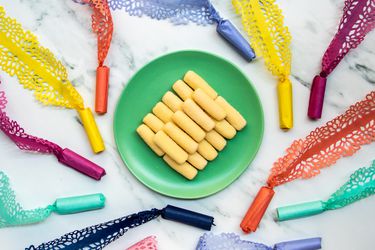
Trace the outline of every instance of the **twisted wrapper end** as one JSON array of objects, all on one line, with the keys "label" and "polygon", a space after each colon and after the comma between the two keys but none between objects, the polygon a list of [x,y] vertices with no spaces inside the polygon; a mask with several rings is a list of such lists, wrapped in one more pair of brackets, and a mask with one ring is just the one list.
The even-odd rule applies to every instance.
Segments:
[{"label": "twisted wrapper end", "polygon": [[259,191],[257,195],[253,201],[250,207],[244,217],[240,225],[241,229],[246,233],[248,233],[255,232],[258,227],[259,224],[273,197],[275,192],[274,191],[272,187],[264,186],[259,190]]}]

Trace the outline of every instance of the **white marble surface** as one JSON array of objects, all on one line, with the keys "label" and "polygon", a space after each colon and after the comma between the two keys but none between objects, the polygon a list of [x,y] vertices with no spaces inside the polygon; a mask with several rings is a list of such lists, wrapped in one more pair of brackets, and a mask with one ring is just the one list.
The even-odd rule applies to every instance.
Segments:
[{"label": "white marble surface", "polygon": [[[156,21],[146,18],[131,17],[123,11],[114,11],[115,34],[106,63],[111,67],[111,83],[108,115],[96,117],[108,150],[99,155],[93,155],[74,111],[45,107],[35,102],[30,92],[25,90],[18,84],[17,79],[0,72],[3,83],[0,88],[5,89],[10,101],[6,111],[30,132],[76,150],[106,168],[108,174],[99,183],[59,165],[53,156],[45,156],[21,152],[4,135],[0,133],[0,169],[8,174],[20,202],[27,208],[32,208],[50,203],[57,197],[96,192],[103,192],[107,197],[107,206],[103,210],[67,216],[54,215],[41,224],[12,228],[0,229],[0,248],[5,250],[22,249],[27,246],[51,240],[67,232],[148,208],[161,207],[170,203],[213,215],[217,226],[213,228],[214,233],[233,231],[240,234],[246,239],[272,244],[283,240],[319,236],[323,237],[323,250],[374,250],[375,197],[369,198],[343,209],[310,218],[281,223],[273,222],[272,212],[275,207],[288,203],[325,198],[340,186],[356,168],[369,165],[375,154],[375,145],[366,146],[353,157],[339,160],[334,167],[324,170],[320,176],[306,181],[297,181],[277,188],[277,193],[257,232],[246,236],[241,233],[239,224],[253,197],[264,181],[273,162],[284,153],[284,149],[296,138],[303,137],[311,130],[346,110],[349,105],[361,99],[371,90],[375,89],[375,32],[369,34],[366,40],[342,62],[331,76],[328,86],[323,120],[312,122],[306,118],[307,102],[311,79],[319,71],[320,59],[336,28],[343,5],[343,0],[320,0],[312,1],[291,0],[278,1],[286,17],[285,21],[292,34],[294,99],[295,105],[295,128],[286,133],[278,129],[276,105],[275,80],[264,67],[262,58],[248,64],[232,50],[216,34],[214,26],[200,27],[193,25],[175,27],[166,21]],[[226,58],[241,68],[253,82],[263,102],[266,123],[264,140],[258,155],[249,168],[238,180],[226,189],[208,198],[190,201],[173,199],[159,195],[145,187],[132,176],[120,159],[114,143],[112,128],[113,112],[119,96],[130,77],[145,64],[165,53],[185,49],[197,49],[211,52]],[[71,79],[88,104],[92,107],[96,62],[96,38],[90,29],[90,11],[84,6],[78,5],[69,0],[54,1],[44,0],[0,0],[8,13],[37,35],[45,46],[49,47],[67,67]],[[107,249],[122,249],[150,234],[157,235],[161,249],[193,249],[203,231],[176,223],[156,220],[129,232],[123,237],[110,245]],[[240,26],[240,20],[234,13],[229,0],[215,0],[215,4],[222,14]]]}]

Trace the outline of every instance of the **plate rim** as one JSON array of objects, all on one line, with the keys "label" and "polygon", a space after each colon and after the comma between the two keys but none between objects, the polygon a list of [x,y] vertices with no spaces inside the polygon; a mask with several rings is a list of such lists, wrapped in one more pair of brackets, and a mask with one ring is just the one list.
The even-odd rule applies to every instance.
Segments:
[{"label": "plate rim", "polygon": [[[135,178],[138,181],[151,190],[164,196],[174,198],[186,200],[192,200],[199,199],[211,196],[225,189],[234,182],[248,169],[250,164],[255,158],[259,151],[263,141],[265,125],[264,113],[263,106],[260,99],[258,92],[255,87],[252,81],[243,72],[238,66],[226,59],[222,57],[212,53],[204,51],[198,50],[178,50],[156,57],[143,65],[139,70],[137,70],[133,76],[129,78],[126,85],[123,89],[117,101],[114,113],[113,114],[113,135],[115,142],[116,150],[125,166]],[[119,142],[116,135],[117,127],[115,120],[119,111],[120,101],[122,97],[126,92],[129,86],[129,84],[139,73],[143,69],[150,64],[165,57],[181,53],[199,53],[218,58],[233,66],[236,69],[244,76],[254,91],[256,99],[257,99],[260,107],[261,119],[261,132],[259,140],[256,145],[256,149],[253,154],[249,159],[246,164],[246,168],[235,175],[233,179],[232,179],[220,188],[216,190],[204,193],[205,194],[200,193],[197,195],[181,196],[162,191],[144,181],[143,179],[138,177],[131,167],[129,167],[129,164],[123,154],[119,149]]]}]

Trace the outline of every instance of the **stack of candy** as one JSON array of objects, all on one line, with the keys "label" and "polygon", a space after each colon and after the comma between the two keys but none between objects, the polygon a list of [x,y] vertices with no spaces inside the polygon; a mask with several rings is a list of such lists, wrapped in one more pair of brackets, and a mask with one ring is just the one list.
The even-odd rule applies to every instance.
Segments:
[{"label": "stack of candy", "polygon": [[172,87],[178,96],[169,91],[162,97],[162,102],[159,102],[153,107],[152,112],[146,115],[143,120],[143,124],[137,128],[137,132],[149,147],[159,156],[163,156],[164,161],[172,168],[186,178],[190,180],[194,179],[198,173],[198,170],[203,170],[206,166],[208,161],[213,161],[218,155],[218,151],[223,150],[226,145],[226,139],[232,139],[238,131],[242,130],[246,125],[246,121],[240,113],[221,96],[201,77],[193,71],[188,71],[182,80],[176,81]]}]

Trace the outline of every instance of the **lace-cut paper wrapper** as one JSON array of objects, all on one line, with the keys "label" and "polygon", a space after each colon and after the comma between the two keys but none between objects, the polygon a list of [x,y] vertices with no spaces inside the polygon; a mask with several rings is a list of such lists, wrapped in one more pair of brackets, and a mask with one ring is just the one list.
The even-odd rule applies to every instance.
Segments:
[{"label": "lace-cut paper wrapper", "polygon": [[108,0],[109,6],[114,10],[124,8],[130,15],[139,16],[145,15],[153,19],[162,20],[168,19],[175,24],[186,24],[190,22],[193,22],[200,25],[204,25],[216,23],[217,25],[217,32],[244,58],[248,61],[252,61],[256,57],[253,50],[247,41],[230,21],[221,18],[219,14],[209,0]]},{"label": "lace-cut paper wrapper", "polygon": [[312,119],[317,119],[321,118],[323,106],[327,78],[329,75],[336,67],[351,49],[356,48],[364,39],[367,33],[369,33],[375,26],[375,0],[346,0],[342,18],[338,27],[338,30],[325,53],[322,60],[322,69],[319,75],[315,76],[311,88],[308,111],[308,116]]},{"label": "lace-cut paper wrapper", "polygon": [[94,194],[81,196],[61,198],[57,199],[54,203],[43,208],[39,208],[30,210],[24,210],[20,204],[16,200],[14,192],[10,187],[9,178],[0,170],[0,228],[6,227],[23,225],[36,223],[44,221],[48,217],[54,212],[58,214],[70,214],[103,208],[105,203],[105,198],[103,194]]},{"label": "lace-cut paper wrapper", "polygon": [[41,46],[38,41],[36,36],[29,31],[25,31],[22,27],[16,20],[6,16],[4,8],[0,5],[0,69],[6,72],[11,76],[17,76],[19,81],[25,88],[33,91],[36,99],[45,105],[51,105],[73,109],[77,109],[93,150],[96,154],[104,150],[104,143],[101,136],[91,111],[89,108],[85,108],[82,98],[67,78],[67,73],[65,67],[55,57],[49,50]]},{"label": "lace-cut paper wrapper", "polygon": [[263,186],[258,193],[242,221],[241,226],[244,232],[248,233],[256,230],[274,194],[274,187],[287,183],[299,178],[306,179],[313,177],[319,174],[321,169],[332,165],[342,157],[351,156],[360,149],[362,145],[369,144],[375,140],[375,90],[367,95],[365,99],[351,106],[344,114],[337,117],[320,127],[311,132],[306,138],[294,141],[290,147],[286,150],[287,154],[275,162],[267,181],[267,186]]},{"label": "lace-cut paper wrapper", "polygon": [[321,238],[313,238],[283,242],[275,244],[273,248],[266,245],[245,240],[241,240],[239,236],[233,233],[223,233],[219,235],[209,234],[205,233],[200,239],[196,248],[196,250],[226,250],[230,249],[237,250],[297,250],[312,250],[321,249]]},{"label": "lace-cut paper wrapper", "polygon": [[287,27],[283,23],[283,16],[278,6],[276,5],[274,0],[232,0],[233,5],[237,12],[241,15],[244,28],[249,36],[256,53],[259,56],[263,56],[266,65],[269,71],[278,78],[278,83],[277,87],[279,111],[279,118],[280,128],[285,129],[289,129],[293,127],[292,85],[290,80],[291,66],[291,53],[290,49],[291,37]]},{"label": "lace-cut paper wrapper", "polygon": [[210,230],[214,219],[213,217],[198,213],[180,208],[169,205],[163,209],[153,209],[133,214],[126,216],[100,224],[92,226],[66,234],[60,238],[40,245],[38,247],[32,246],[25,249],[32,250],[46,250],[69,249],[74,250],[83,249],[100,250],[109,244],[125,234],[128,230],[148,222],[157,218],[160,216],[165,219],[172,220],[206,230]]},{"label": "lace-cut paper wrapper", "polygon": [[277,216],[279,221],[281,221],[299,218],[310,216],[322,213],[328,210],[332,210],[341,208],[360,200],[368,197],[375,194],[375,160],[374,160],[371,167],[365,168],[361,168],[353,173],[350,178],[342,187],[329,197],[328,201],[316,201],[281,207],[277,209]]},{"label": "lace-cut paper wrapper", "polygon": [[149,236],[144,239],[140,241],[125,250],[158,250],[156,237],[154,236]]},{"label": "lace-cut paper wrapper", "polygon": [[98,54],[98,65],[96,75],[96,89],[95,108],[95,112],[99,114],[105,114],[107,111],[108,96],[109,76],[110,71],[109,67],[105,66],[104,62],[107,56],[110,46],[112,38],[113,30],[113,23],[111,13],[108,4],[107,0],[72,0],[78,3],[85,4],[89,4],[93,12],[92,17],[92,27],[93,31],[97,34]]},{"label": "lace-cut paper wrapper", "polygon": [[4,110],[6,106],[7,101],[6,100],[5,92],[0,91],[0,130],[7,136],[22,150],[41,153],[50,154],[54,154],[59,162],[80,172],[94,179],[99,180],[105,175],[105,170],[99,166],[78,154],[71,150],[67,148],[63,149],[58,145],[50,141],[27,134],[21,126],[15,121],[10,119],[7,115]]}]

